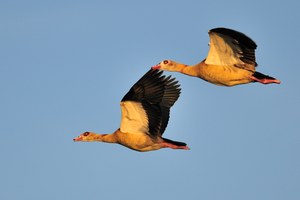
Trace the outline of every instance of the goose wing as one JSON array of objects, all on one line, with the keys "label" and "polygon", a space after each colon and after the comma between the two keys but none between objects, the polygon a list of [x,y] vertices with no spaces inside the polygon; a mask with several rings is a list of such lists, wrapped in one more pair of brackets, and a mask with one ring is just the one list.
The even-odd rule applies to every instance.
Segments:
[{"label": "goose wing", "polygon": [[210,48],[207,57],[205,61],[206,64],[214,65],[227,66],[233,66],[253,71],[257,65],[255,57],[255,50],[257,46],[254,41],[244,34],[240,32],[231,29],[223,28],[216,28],[209,31],[210,42],[209,44]]},{"label": "goose wing", "polygon": [[[150,69],[139,81],[137,81],[121,101],[121,109],[122,113],[121,120],[120,130],[125,133],[134,133],[147,134],[154,137],[161,136],[167,125],[169,117],[169,108],[174,104],[178,97],[176,98],[177,93],[181,91],[178,88],[177,82],[169,77],[162,76],[162,71]],[[177,89],[179,91],[176,93]]]}]

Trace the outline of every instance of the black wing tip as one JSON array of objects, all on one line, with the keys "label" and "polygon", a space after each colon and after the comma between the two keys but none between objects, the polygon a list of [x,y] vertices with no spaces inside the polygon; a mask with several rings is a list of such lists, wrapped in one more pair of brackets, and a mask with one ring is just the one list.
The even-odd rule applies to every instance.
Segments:
[{"label": "black wing tip", "polygon": [[256,49],[257,47],[256,43],[249,37],[243,33],[232,29],[221,27],[217,27],[219,28],[216,28],[209,30],[209,33],[214,32],[214,33],[218,33],[222,34],[227,35],[243,43],[249,47],[253,49]]}]

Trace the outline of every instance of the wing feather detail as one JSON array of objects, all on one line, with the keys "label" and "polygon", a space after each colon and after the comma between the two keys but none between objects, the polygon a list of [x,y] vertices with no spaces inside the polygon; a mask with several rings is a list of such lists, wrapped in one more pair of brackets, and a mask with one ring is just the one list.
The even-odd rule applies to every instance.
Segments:
[{"label": "wing feather detail", "polygon": [[205,61],[206,64],[214,65],[227,66],[233,66],[243,68],[250,70],[253,70],[257,65],[255,57],[255,50],[257,46],[253,40],[244,34],[240,32],[231,29],[221,28],[217,28],[209,31],[210,41],[209,45],[210,47],[207,57]]},{"label": "wing feather detail", "polygon": [[176,80],[170,76],[166,77],[162,75],[163,71],[155,70],[151,69],[141,78],[135,83],[129,91],[123,98],[121,102],[121,110],[122,112],[120,129],[122,132],[129,133],[140,133],[147,134],[154,137],[161,136],[165,130],[168,123],[169,118],[170,108],[175,103],[178,98],[180,94],[180,86]]}]

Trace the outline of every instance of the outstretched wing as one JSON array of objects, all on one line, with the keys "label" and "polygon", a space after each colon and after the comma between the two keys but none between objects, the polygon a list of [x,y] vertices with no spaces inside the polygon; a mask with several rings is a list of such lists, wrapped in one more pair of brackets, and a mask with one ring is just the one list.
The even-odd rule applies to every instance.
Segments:
[{"label": "outstretched wing", "polygon": [[153,135],[159,131],[161,124],[161,111],[159,107],[159,104],[162,100],[165,88],[165,76],[162,76],[163,71],[154,70],[150,69],[141,79],[137,81],[121,101],[121,107],[122,113],[120,129],[122,132],[129,133],[139,133]]},{"label": "outstretched wing", "polygon": [[210,65],[233,66],[249,70],[253,70],[257,65],[255,57],[255,50],[257,46],[254,41],[244,34],[240,32],[231,29],[223,28],[216,28],[209,31],[210,41],[210,47],[205,63]]},{"label": "outstretched wing", "polygon": [[129,133],[136,133],[147,134],[153,136],[161,136],[167,125],[169,117],[169,109],[175,102],[179,96],[180,90],[175,79],[171,79],[170,77],[166,77],[162,75],[162,71],[150,69],[129,91],[123,98],[121,102],[121,107],[122,113],[120,129],[122,132]]}]

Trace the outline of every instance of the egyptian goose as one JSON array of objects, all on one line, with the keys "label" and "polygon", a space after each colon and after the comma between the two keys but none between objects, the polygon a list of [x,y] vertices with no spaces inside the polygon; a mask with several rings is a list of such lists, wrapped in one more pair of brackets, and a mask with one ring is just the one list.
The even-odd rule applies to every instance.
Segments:
[{"label": "egyptian goose", "polygon": [[253,82],[257,82],[265,84],[274,83],[280,84],[280,81],[274,78],[255,71],[257,65],[255,57],[255,50],[257,46],[254,41],[244,34],[237,31],[225,28],[216,28],[209,31],[210,41],[210,48],[207,57],[201,62],[195,65],[187,65],[175,62],[171,60],[164,60],[157,65],[152,67],[154,69],[158,69],[162,70],[180,72],[184,74],[197,77],[214,84],[224,86],[231,86]]},{"label": "egyptian goose", "polygon": [[111,134],[98,134],[91,132],[85,132],[73,140],[75,141],[90,142],[94,141],[99,142],[116,143],[137,151],[142,152],[156,150],[163,148],[167,148],[189,150],[189,147],[184,143],[170,140],[162,137],[163,134],[167,126],[169,118],[170,109],[179,97],[181,90],[178,83],[174,78],[162,76],[162,71],[150,69],[141,79],[137,81],[121,101],[120,105],[122,114],[120,128]]}]

